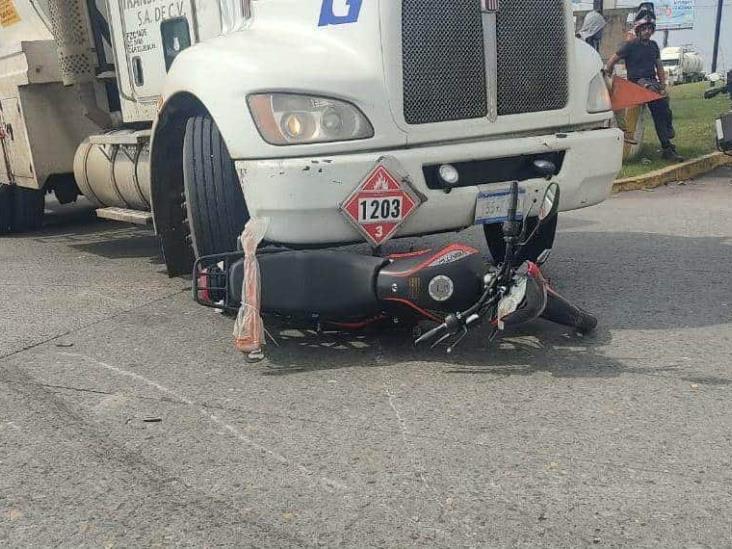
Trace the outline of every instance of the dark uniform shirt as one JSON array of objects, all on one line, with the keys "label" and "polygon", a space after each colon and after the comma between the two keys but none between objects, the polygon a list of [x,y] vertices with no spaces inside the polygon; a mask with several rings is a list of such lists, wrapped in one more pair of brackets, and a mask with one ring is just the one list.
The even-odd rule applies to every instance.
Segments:
[{"label": "dark uniform shirt", "polygon": [[617,54],[620,58],[625,60],[629,80],[636,81],[643,79],[657,80],[656,63],[660,58],[660,51],[659,47],[655,41],[642,42],[638,39],[624,44],[618,51]]}]

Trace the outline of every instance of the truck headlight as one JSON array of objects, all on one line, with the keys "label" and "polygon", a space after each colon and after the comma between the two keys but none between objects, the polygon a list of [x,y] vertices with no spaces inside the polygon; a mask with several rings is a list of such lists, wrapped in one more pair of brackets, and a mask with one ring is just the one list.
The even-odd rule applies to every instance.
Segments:
[{"label": "truck headlight", "polygon": [[601,73],[594,77],[589,86],[589,93],[587,103],[587,109],[588,113],[597,113],[612,111],[612,105],[610,93],[605,82],[604,75]]},{"label": "truck headlight", "polygon": [[248,104],[257,128],[265,141],[274,145],[289,145],[345,141],[370,138],[374,136],[374,131],[370,122],[356,106],[343,101],[327,98],[296,94],[273,93],[252,95],[248,97]]}]

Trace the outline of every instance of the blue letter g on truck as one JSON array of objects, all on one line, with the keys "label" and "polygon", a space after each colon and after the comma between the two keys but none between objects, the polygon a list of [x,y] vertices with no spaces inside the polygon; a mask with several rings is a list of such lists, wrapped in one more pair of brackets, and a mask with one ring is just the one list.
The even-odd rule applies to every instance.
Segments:
[{"label": "blue letter g on truck", "polygon": [[[362,0],[323,0],[319,24],[319,26],[337,25],[354,23],[358,21],[362,4]],[[345,14],[335,14],[334,2],[348,9],[346,10],[339,10],[339,12]]]}]

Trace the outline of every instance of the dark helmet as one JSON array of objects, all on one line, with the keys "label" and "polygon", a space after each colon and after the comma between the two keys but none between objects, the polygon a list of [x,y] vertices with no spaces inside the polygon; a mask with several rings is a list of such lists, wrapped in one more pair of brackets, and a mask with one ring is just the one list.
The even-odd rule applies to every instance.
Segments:
[{"label": "dark helmet", "polygon": [[655,32],[656,28],[656,17],[654,8],[652,3],[645,3],[640,6],[640,10],[636,13],[634,21],[634,30],[638,31],[642,26],[650,25]]},{"label": "dark helmet", "polygon": [[641,2],[637,10],[636,16],[641,13],[648,14],[655,18],[655,7],[654,2]]}]

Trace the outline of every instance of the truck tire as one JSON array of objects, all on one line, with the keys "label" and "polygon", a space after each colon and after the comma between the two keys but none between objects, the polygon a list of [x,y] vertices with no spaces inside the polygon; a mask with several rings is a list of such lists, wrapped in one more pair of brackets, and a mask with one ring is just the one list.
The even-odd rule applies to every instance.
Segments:
[{"label": "truck tire", "polygon": [[4,184],[0,184],[0,234],[7,234],[11,232],[12,226],[12,220],[13,194],[14,187]]},{"label": "truck tire", "polygon": [[14,233],[23,233],[33,231],[42,227],[43,223],[45,203],[45,193],[43,190],[31,189],[15,186],[12,190],[12,212],[11,231]]},{"label": "truck tire", "polygon": [[249,218],[248,212],[234,164],[222,137],[216,125],[208,114],[189,118],[186,128],[183,152],[183,178],[185,194],[185,205],[192,246],[196,257],[234,251],[237,249],[237,240]]},{"label": "truck tire", "polygon": [[[543,263],[546,258],[542,257],[547,250],[551,250],[553,246],[556,234],[558,216],[546,222],[528,245],[524,246],[516,259],[516,263],[520,264],[525,261],[531,261],[537,263]],[[502,224],[484,225],[485,238],[492,257],[495,264],[502,262],[505,256],[505,244]],[[526,235],[530,235],[538,222],[538,218],[531,217],[527,219]]]}]

